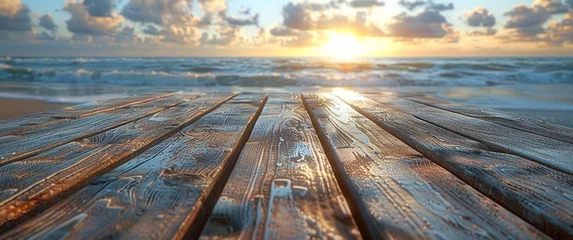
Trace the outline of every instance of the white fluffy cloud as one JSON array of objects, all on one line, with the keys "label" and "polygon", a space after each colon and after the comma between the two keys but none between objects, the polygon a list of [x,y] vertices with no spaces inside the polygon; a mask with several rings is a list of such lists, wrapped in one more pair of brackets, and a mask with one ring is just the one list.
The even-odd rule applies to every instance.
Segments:
[{"label": "white fluffy cloud", "polygon": [[116,0],[84,0],[84,2],[83,2],[91,16],[98,17],[109,17],[112,15],[113,11],[116,6],[117,5]]},{"label": "white fluffy cloud", "polygon": [[492,27],[496,24],[496,20],[494,15],[486,9],[481,7],[479,7],[470,12],[465,14],[465,20],[467,24],[473,27],[477,27],[481,26],[486,27]]},{"label": "white fluffy cloud", "polygon": [[544,42],[549,44],[556,45],[569,42],[562,38],[569,36],[568,31],[570,28],[568,20],[570,12],[561,23],[551,23],[549,30],[544,27],[552,15],[559,15],[571,11],[571,7],[559,0],[536,0],[533,5],[529,6],[522,4],[514,7],[504,14],[509,19],[504,27],[506,29],[505,34],[500,36],[500,39],[506,42]]},{"label": "white fluffy cloud", "polygon": [[[385,36],[385,32],[373,23],[368,21],[366,13],[361,11],[355,12],[353,16],[340,13],[333,13],[325,11],[325,9],[338,7],[339,2],[332,2],[327,5],[319,5],[303,3],[296,3],[298,4],[289,3],[283,7],[283,27],[295,30],[310,31],[333,30],[338,30],[351,32],[359,36]],[[274,33],[271,31],[272,35],[280,34],[277,29]]]},{"label": "white fluffy cloud", "polygon": [[227,9],[227,5],[226,0],[199,0],[199,2],[201,9],[207,13],[215,13],[228,10]]},{"label": "white fluffy cloud", "polygon": [[75,34],[86,35],[93,35],[97,36],[112,35],[116,33],[120,27],[122,22],[125,21],[123,17],[115,13],[108,17],[97,17],[91,16],[87,9],[85,5],[81,2],[70,1],[66,3],[63,9],[67,12],[71,14],[71,18],[65,22],[69,31]]},{"label": "white fluffy cloud", "polygon": [[13,31],[28,31],[32,29],[32,25],[31,20],[30,11],[27,5],[22,4],[20,0],[0,0],[0,30]]},{"label": "white fluffy cloud", "polygon": [[561,22],[557,22],[551,23],[548,27],[544,41],[549,44],[558,46],[564,44],[573,44],[573,12],[569,12]]},{"label": "white fluffy cloud", "polygon": [[419,7],[426,5],[428,3],[424,0],[401,0],[397,3],[402,6],[406,8],[411,11]]},{"label": "white fluffy cloud", "polygon": [[349,5],[355,8],[367,8],[374,7],[383,6],[385,5],[384,2],[376,0],[353,0],[349,2]]},{"label": "white fluffy cloud", "polygon": [[221,46],[230,45],[236,44],[239,41],[240,29],[227,26],[223,26],[218,29],[217,30],[217,34],[215,34],[210,37],[207,33],[203,33],[200,39],[200,43],[206,45],[217,45]]},{"label": "white fluffy cloud", "polygon": [[126,6],[122,10],[121,14],[133,22],[146,23],[153,23],[159,25],[195,25],[199,19],[194,16],[190,11],[192,6],[193,0],[130,0]]},{"label": "white fluffy cloud", "polygon": [[51,15],[47,14],[40,16],[39,25],[43,28],[52,32],[56,32],[58,27],[54,22],[53,18]]},{"label": "white fluffy cloud", "polygon": [[394,37],[403,38],[443,38],[448,34],[450,26],[448,24],[446,18],[437,11],[425,10],[414,16],[405,15],[404,13],[394,17],[393,22],[388,25],[390,35]]}]

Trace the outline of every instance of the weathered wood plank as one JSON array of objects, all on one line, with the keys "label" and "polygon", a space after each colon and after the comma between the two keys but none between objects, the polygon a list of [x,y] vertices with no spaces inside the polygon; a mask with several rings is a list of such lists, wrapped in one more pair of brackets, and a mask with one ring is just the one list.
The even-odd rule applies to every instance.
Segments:
[{"label": "weathered wood plank", "polygon": [[450,101],[427,96],[421,95],[419,96],[411,96],[403,97],[409,100],[424,104],[445,110],[475,118],[499,124],[519,130],[534,133],[543,136],[571,143],[573,143],[573,129],[531,118],[517,116],[497,110],[487,109],[465,104],[457,103]]},{"label": "weathered wood plank", "polygon": [[366,228],[377,239],[411,238],[420,239],[540,239],[549,237],[474,189],[438,165],[429,160],[357,112],[335,97],[324,95],[305,95],[305,102],[325,147],[338,171],[341,185],[346,185],[349,190],[345,195],[360,213],[354,215],[365,217]]},{"label": "weathered wood plank", "polygon": [[359,234],[352,220],[351,214],[336,181],[326,157],[299,96],[300,95],[271,95],[267,104],[257,122],[250,138],[246,144],[229,178],[206,227],[201,238],[260,239],[348,239],[358,238]]},{"label": "weathered wood plank", "polygon": [[338,95],[356,110],[393,135],[481,192],[552,237],[557,238],[573,238],[573,213],[570,206],[573,206],[573,180],[572,175],[561,172],[529,160],[514,155],[491,151],[483,144],[414,117],[388,105],[364,98],[360,96]]},{"label": "weathered wood plank", "polygon": [[102,113],[90,116],[30,130],[13,135],[0,137],[0,166],[28,157],[41,152],[73,141],[91,136],[156,113],[177,105],[191,99],[197,98],[197,94],[178,94],[175,95],[112,111]]},{"label": "weathered wood plank", "polygon": [[139,104],[175,94],[176,93],[151,93],[153,94],[148,94],[133,96],[117,99],[92,102],[48,111],[44,112],[27,115],[12,119],[0,120],[0,136],[4,136],[9,135],[63,122],[104,112]]},{"label": "weathered wood plank", "polygon": [[0,225],[23,216],[31,211],[41,207],[56,197],[67,194],[87,182],[91,178],[116,166],[178,131],[185,126],[211,111],[235,95],[233,94],[223,93],[212,95],[189,101],[153,115],[121,126],[82,140],[72,142],[42,153],[36,156],[19,161],[0,167],[0,188],[2,192],[0,196]]},{"label": "weathered wood plank", "polygon": [[498,151],[514,154],[540,163],[558,170],[573,174],[573,144],[553,139],[486,121],[443,110],[426,105],[403,99],[390,96],[384,96],[366,95],[374,100],[387,104],[421,119],[482,143],[489,148]]}]

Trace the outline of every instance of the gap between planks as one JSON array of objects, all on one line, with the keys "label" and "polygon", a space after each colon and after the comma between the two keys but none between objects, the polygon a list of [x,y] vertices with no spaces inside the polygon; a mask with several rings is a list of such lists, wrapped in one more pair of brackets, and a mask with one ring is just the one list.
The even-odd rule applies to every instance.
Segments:
[{"label": "gap between planks", "polygon": [[573,230],[571,209],[567,207],[573,203],[573,176],[567,173],[556,170],[531,160],[507,153],[492,151],[483,144],[449,130],[420,119],[398,108],[363,97],[345,96],[336,96],[382,128],[455,175],[514,213],[554,238],[567,238],[573,236]]},{"label": "gap between planks", "polygon": [[[389,238],[474,238],[478,237],[531,239],[548,238],[538,230],[445,170],[429,160],[400,140],[394,137],[371,121],[336,98],[330,98],[326,96],[305,94],[304,100],[320,139],[334,169],[339,183],[345,190],[345,195],[353,208],[355,217],[361,218],[365,225],[360,226],[364,236],[374,239]],[[443,211],[441,215],[434,214]]]},{"label": "gap between planks", "polygon": [[[9,231],[0,238],[14,239],[27,238],[41,235],[58,234],[60,228],[64,228],[69,223],[77,221],[76,216],[84,216],[82,221],[104,224],[106,231],[97,233],[99,237],[108,236],[140,236],[135,238],[142,238],[148,234],[153,236],[166,239],[180,239],[195,238],[201,231],[207,216],[212,210],[215,201],[220,195],[219,191],[226,182],[227,171],[233,168],[233,164],[249,136],[267,98],[261,94],[260,96],[241,98],[242,95],[228,101],[194,121],[178,132],[180,136],[172,135],[165,140],[154,145],[131,160],[98,178],[94,185],[89,185],[30,220],[19,225]],[[160,184],[165,181],[176,185],[181,184],[177,189],[174,185],[162,186],[175,191],[164,191],[164,203],[172,201],[173,193],[185,195],[188,190],[185,183],[185,174],[178,168],[176,163],[165,159],[163,152],[175,154],[182,151],[179,163],[184,164],[191,156],[186,154],[186,142],[204,143],[209,148],[220,153],[223,158],[216,166],[210,166],[217,174],[213,179],[208,174],[205,179],[210,179],[211,186],[202,189],[200,196],[190,194],[196,197],[193,204],[179,198],[178,203],[189,203],[175,208],[178,215],[171,217],[172,212],[160,212],[160,218],[154,217],[159,208],[154,204],[145,210],[146,214],[133,213],[130,209],[137,209],[145,206],[136,203],[141,201],[130,202],[133,206],[127,205],[121,218],[114,218],[107,222],[104,216],[113,216],[113,209],[104,208],[94,213],[93,207],[98,200],[113,199],[120,201],[122,192],[109,191],[122,181],[114,178],[127,179],[139,176],[142,172],[150,171],[145,178],[134,182],[139,189],[143,187],[146,193],[146,184],[142,182]],[[231,131],[224,127],[214,124],[210,121],[226,122],[230,121],[231,126],[241,119],[240,112],[249,112],[248,118],[245,125],[240,124],[239,140],[234,142],[235,138],[221,138],[219,134],[209,137],[210,141],[204,142],[194,133],[202,133],[207,134]],[[201,155],[212,150],[197,149],[198,159],[202,156],[207,158],[201,160],[197,159],[204,167],[191,168],[195,171],[204,171],[205,164],[213,165],[210,155]],[[91,229],[84,227],[68,229],[69,237],[94,235],[90,233]],[[232,150],[228,155],[226,148],[218,148],[211,145],[221,141],[226,142]],[[159,179],[152,179],[158,172],[153,170],[162,170]],[[152,169],[146,170],[145,166],[136,170],[140,165],[146,165]],[[157,158],[166,160],[157,162]],[[139,227],[130,227],[132,223]],[[212,123],[212,127],[208,127],[208,123]],[[150,214],[153,220],[149,221]],[[140,221],[129,222],[135,219]],[[156,228],[155,225],[164,227]]]},{"label": "gap between planks", "polygon": [[[58,134],[59,129],[54,129],[43,132],[40,130],[47,130],[44,128],[32,129],[27,131],[41,131],[36,134],[32,133],[28,136],[19,136],[19,138],[9,140],[13,142],[21,140],[19,145],[13,146],[7,146],[8,150],[4,149],[0,152],[0,166],[1,166],[27,158],[74,141],[91,137],[98,134],[130,123],[153,115],[171,108],[175,107],[188,101],[202,97],[201,95],[193,95],[188,98],[183,94],[179,100],[178,98],[170,99],[170,97],[178,96],[174,94],[163,98],[158,98],[142,103],[146,104],[165,101],[164,105],[151,107],[149,106],[142,108],[151,108],[142,113],[138,113],[133,117],[126,113],[122,113],[119,120],[113,119],[111,115],[109,119],[103,119],[109,121],[105,127],[90,131],[87,133],[79,133],[78,136],[71,137],[63,136],[52,136],[52,138],[62,138],[61,140],[54,143],[45,144],[34,138],[41,137],[49,137],[47,133]],[[43,127],[51,128],[57,127],[61,124],[68,125],[66,131],[70,131],[75,130],[75,125],[76,121],[66,121],[59,124],[49,125]],[[128,107],[138,107],[137,103]],[[33,148],[28,147],[32,144],[36,144]],[[81,118],[80,122],[89,118]],[[97,114],[92,116],[102,116]],[[40,139],[43,141],[47,139]],[[122,108],[114,110],[120,110]],[[121,119],[123,116],[125,119]],[[69,128],[74,127],[74,129]]]},{"label": "gap between planks", "polygon": [[[143,145],[138,147],[119,159],[115,159],[114,162],[106,166],[102,165],[98,171],[88,176],[76,176],[80,181],[70,186],[42,186],[57,180],[55,177],[60,171],[53,173],[54,176],[48,177],[50,182],[39,181],[25,189],[31,190],[38,186],[43,194],[34,193],[31,196],[28,190],[23,190],[16,194],[0,202],[0,232],[3,232],[42,212],[56,203],[60,200],[87,185],[89,182],[103,173],[107,172],[138,155],[153,146],[171,136],[203,116],[211,112],[238,95],[239,94],[231,94],[202,111],[191,116],[178,126],[174,127]],[[67,175],[59,178],[67,178]],[[64,184],[60,179],[60,185]],[[110,150],[103,149],[103,152]],[[177,106],[173,106],[171,109]]]},{"label": "gap between planks", "polygon": [[451,101],[439,99],[434,97],[421,95],[423,96],[403,96],[404,99],[440,109],[454,113],[476,118],[495,123],[519,130],[570,143],[573,143],[573,129],[566,127],[527,117],[523,117],[492,109],[481,108],[474,106],[465,104],[457,103]]},{"label": "gap between planks", "polygon": [[112,111],[123,108],[152,101],[158,99],[168,97],[177,94],[177,92],[170,93],[150,94],[150,96],[142,95],[136,95],[118,99],[98,101],[96,102],[77,105],[34,114],[26,115],[16,118],[4,120],[0,120],[0,137],[19,133],[56,124],[105,112]]}]

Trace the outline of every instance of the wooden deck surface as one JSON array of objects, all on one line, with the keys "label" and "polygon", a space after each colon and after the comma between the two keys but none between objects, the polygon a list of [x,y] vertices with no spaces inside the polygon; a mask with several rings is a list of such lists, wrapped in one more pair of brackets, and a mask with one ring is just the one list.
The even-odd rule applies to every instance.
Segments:
[{"label": "wooden deck surface", "polygon": [[148,94],[85,104],[0,121],[0,239],[375,239],[573,239],[573,129],[493,110],[455,103],[427,96],[395,93],[361,94],[347,92],[307,94],[215,93],[190,93],[177,92]]}]

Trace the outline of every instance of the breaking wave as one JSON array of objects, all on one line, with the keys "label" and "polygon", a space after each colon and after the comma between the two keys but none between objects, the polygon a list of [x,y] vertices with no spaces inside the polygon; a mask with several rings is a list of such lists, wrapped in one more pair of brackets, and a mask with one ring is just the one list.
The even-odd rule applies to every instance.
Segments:
[{"label": "breaking wave", "polygon": [[20,81],[89,84],[115,84],[129,86],[256,86],[276,87],[287,86],[380,87],[417,86],[475,86],[508,85],[520,83],[545,84],[573,83],[573,58],[499,58],[493,59],[471,58],[453,59],[443,58],[407,59],[360,59],[348,61],[333,61],[316,58],[76,58],[38,57],[32,58],[0,57],[0,81]]}]

